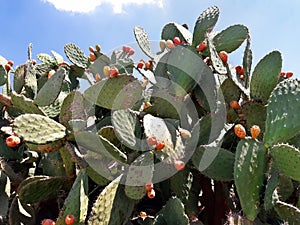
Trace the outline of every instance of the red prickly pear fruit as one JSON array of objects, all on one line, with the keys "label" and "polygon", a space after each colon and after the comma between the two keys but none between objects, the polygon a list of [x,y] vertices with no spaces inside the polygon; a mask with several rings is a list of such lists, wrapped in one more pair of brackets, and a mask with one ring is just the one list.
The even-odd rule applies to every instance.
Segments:
[{"label": "red prickly pear fruit", "polygon": [[280,76],[283,77],[285,77],[286,73],[282,71],[281,73],[280,71]]},{"label": "red prickly pear fruit", "polygon": [[146,70],[150,69],[152,64],[150,63],[152,62],[148,61],[145,63],[145,70]]},{"label": "red prickly pear fruit", "polygon": [[151,182],[147,183],[145,185],[145,190],[148,192],[150,192],[154,187],[153,183]]},{"label": "red prickly pear fruit", "polygon": [[175,47],[175,46],[172,40],[167,40],[166,43],[166,47],[170,49],[176,48]]},{"label": "red prickly pear fruit", "polygon": [[128,52],[129,55],[133,55],[135,52],[135,50],[131,48],[130,49]]},{"label": "red prickly pear fruit", "polygon": [[6,63],[8,64],[12,67],[14,63],[12,60],[10,60]]},{"label": "red prickly pear fruit", "polygon": [[293,76],[293,72],[286,72],[286,73],[285,77],[288,78],[292,77]]},{"label": "red prickly pear fruit", "polygon": [[131,48],[129,46],[125,45],[122,47],[123,52],[128,53],[129,53],[129,52]]},{"label": "red prickly pear fruit", "polygon": [[110,76],[113,77],[117,77],[119,74],[119,72],[117,68],[113,66],[111,67],[109,73],[110,71]]},{"label": "red prickly pear fruit", "polygon": [[37,64],[35,63],[37,63],[35,59],[32,59],[32,64],[35,65]]},{"label": "red prickly pear fruit", "polygon": [[94,53],[95,51],[95,49],[91,46],[89,46],[89,49],[90,53]]},{"label": "red prickly pear fruit", "polygon": [[19,137],[12,135],[6,138],[6,145],[9,147],[15,147],[19,145],[21,141]]},{"label": "red prickly pear fruit", "polygon": [[240,124],[236,124],[234,127],[234,132],[236,136],[242,139],[246,137],[246,131],[244,127]]},{"label": "red prickly pear fruit", "polygon": [[55,225],[55,222],[53,220],[49,219],[44,219],[41,224],[42,225]]},{"label": "red prickly pear fruit", "polygon": [[258,125],[254,125],[250,128],[250,132],[253,139],[256,139],[259,135],[261,131],[259,126]]},{"label": "red prickly pear fruit", "polygon": [[152,191],[148,191],[147,194],[148,198],[153,199],[155,196],[155,190],[153,189],[150,190]]},{"label": "red prickly pear fruit", "polygon": [[158,150],[162,150],[165,146],[164,142],[158,142],[156,145],[155,149]]},{"label": "red prickly pear fruit", "polygon": [[95,61],[97,57],[96,56],[92,51],[89,56],[89,60],[90,62],[94,62]]},{"label": "red prickly pear fruit", "polygon": [[185,165],[185,163],[184,162],[180,160],[176,160],[174,163],[174,166],[176,170],[180,171],[184,169]]},{"label": "red prickly pear fruit", "polygon": [[98,72],[95,76],[96,83],[97,81],[98,83],[101,79],[101,77],[99,73]]},{"label": "red prickly pear fruit", "polygon": [[229,104],[231,108],[236,109],[240,109],[241,107],[237,101],[231,101]]},{"label": "red prickly pear fruit", "polygon": [[207,45],[205,41],[201,42],[197,47],[197,51],[199,52],[203,52],[207,47]]},{"label": "red prickly pear fruit", "polygon": [[149,145],[152,146],[157,144],[157,138],[154,136],[150,137],[147,139]]},{"label": "red prickly pear fruit", "polygon": [[177,45],[181,44],[181,41],[179,37],[175,37],[173,38],[173,42],[176,46]]},{"label": "red prickly pear fruit", "polygon": [[240,78],[243,82],[245,80],[245,76],[244,75],[240,75]]},{"label": "red prickly pear fruit", "polygon": [[75,219],[74,215],[70,214],[68,214],[65,218],[65,224],[68,225],[73,225],[75,221]]},{"label": "red prickly pear fruit", "polygon": [[228,53],[225,51],[221,51],[220,53],[219,51],[219,56],[224,65],[226,65],[228,60]]},{"label": "red prickly pear fruit", "polygon": [[5,66],[5,69],[8,73],[11,69],[11,65],[7,63]]},{"label": "red prickly pear fruit", "polygon": [[241,76],[242,75],[244,75],[244,68],[240,65],[239,65],[235,67],[236,73]]},{"label": "red prickly pear fruit", "polygon": [[140,216],[143,220],[144,219],[147,217],[147,213],[143,211],[140,212]]},{"label": "red prickly pear fruit", "polygon": [[139,69],[142,69],[143,68],[145,64],[144,60],[140,60],[136,67]]}]

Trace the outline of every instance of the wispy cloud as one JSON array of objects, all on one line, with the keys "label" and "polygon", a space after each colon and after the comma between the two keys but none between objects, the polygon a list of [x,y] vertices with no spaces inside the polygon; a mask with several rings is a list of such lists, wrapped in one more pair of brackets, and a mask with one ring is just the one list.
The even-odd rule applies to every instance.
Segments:
[{"label": "wispy cloud", "polygon": [[47,2],[53,4],[56,9],[66,11],[77,13],[89,13],[93,11],[99,6],[100,6],[105,3],[113,5],[112,6],[114,14],[115,13],[123,13],[124,11],[124,6],[129,5],[144,5],[142,4],[154,5],[161,8],[163,7],[163,0],[42,0],[43,2]]}]

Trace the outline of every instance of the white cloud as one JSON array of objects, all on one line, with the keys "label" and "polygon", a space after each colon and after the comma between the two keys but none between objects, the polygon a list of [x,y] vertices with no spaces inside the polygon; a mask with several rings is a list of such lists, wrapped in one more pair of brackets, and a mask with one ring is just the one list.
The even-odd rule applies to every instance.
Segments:
[{"label": "white cloud", "polygon": [[114,14],[115,13],[120,13],[124,12],[123,7],[126,5],[132,5],[130,4],[141,5],[146,4],[151,5],[155,5],[158,7],[162,8],[163,6],[163,0],[43,0],[43,2],[47,2],[53,4],[56,9],[66,11],[77,13],[89,13],[95,10],[96,7],[100,6],[105,3],[113,5],[112,6]]}]

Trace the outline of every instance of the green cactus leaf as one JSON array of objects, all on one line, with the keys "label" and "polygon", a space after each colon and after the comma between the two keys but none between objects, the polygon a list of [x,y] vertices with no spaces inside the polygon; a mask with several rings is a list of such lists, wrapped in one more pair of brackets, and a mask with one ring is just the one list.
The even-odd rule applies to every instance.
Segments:
[{"label": "green cactus leaf", "polygon": [[116,66],[119,71],[119,74],[132,74],[133,72],[134,65],[134,61],[133,60],[129,54],[125,53],[122,51],[114,50],[111,57],[111,64],[115,66]]},{"label": "green cactus leaf", "polygon": [[300,209],[294,206],[281,201],[278,201],[275,207],[275,211],[277,212],[281,219],[282,219],[290,224],[294,224],[295,225],[300,224]]},{"label": "green cactus leaf", "polygon": [[41,76],[39,77],[45,76],[45,77],[47,76],[49,71],[54,68],[53,67],[53,66],[43,63],[41,64],[39,64],[35,65],[35,68],[37,76]]},{"label": "green cactus leaf", "polygon": [[171,192],[175,194],[185,205],[187,202],[192,185],[193,180],[193,176],[189,169],[186,167],[185,166],[184,170],[178,172],[170,178],[170,188]]},{"label": "green cactus leaf", "polygon": [[44,113],[47,116],[51,118],[54,118],[60,114],[62,104],[68,93],[61,91],[55,101],[51,104],[46,106],[41,106],[40,108]]},{"label": "green cactus leaf", "polygon": [[144,108],[144,112],[149,113],[153,115],[158,116],[162,118],[166,118],[179,119],[180,113],[183,106],[183,104],[181,100],[174,97],[164,90],[156,89],[158,90],[154,90],[150,99],[151,106],[145,109]]},{"label": "green cactus leaf", "polygon": [[239,88],[232,80],[232,79],[227,78],[221,85],[222,94],[223,94],[225,102],[228,103],[230,103],[232,101],[238,101],[241,95],[241,92]]},{"label": "green cactus leaf", "polygon": [[169,225],[173,224],[188,225],[189,223],[188,217],[186,216],[183,203],[179,199],[175,197],[168,200],[166,204],[158,214],[158,215],[155,219],[153,225],[159,225],[164,224],[164,223],[161,223],[161,220],[165,221],[165,223],[165,224]]},{"label": "green cactus leaf", "polygon": [[180,45],[170,51],[168,59],[167,66],[168,70],[171,74],[170,77],[172,82],[170,89],[178,96],[185,96],[189,92],[199,83],[203,76],[208,76],[212,73],[210,68],[206,65],[197,53],[196,50],[190,47],[180,46]]},{"label": "green cactus leaf", "polygon": [[290,177],[283,175],[285,174],[281,174],[279,175],[278,188],[278,195],[280,196],[280,200],[282,201],[286,201],[293,193],[295,188],[292,179]]},{"label": "green cactus leaf", "polygon": [[24,85],[25,91],[24,95],[29,98],[34,99],[37,93],[37,83],[36,72],[34,66],[30,63],[26,63],[25,83]]},{"label": "green cactus leaf", "polygon": [[214,45],[213,40],[209,37],[207,38],[208,48],[210,52],[210,56],[212,64],[217,73],[221,74],[222,75],[227,74],[227,69],[224,64],[220,58],[218,53]]},{"label": "green cactus leaf", "polygon": [[19,225],[23,224],[30,225],[35,225],[36,223],[36,213],[34,207],[31,205],[22,203],[16,195],[12,200],[10,207],[8,216],[9,220],[7,224],[15,224]]},{"label": "green cactus leaf", "polygon": [[241,46],[241,45],[249,35],[249,32],[247,27],[243,25],[237,24],[238,25],[233,25],[218,33],[213,37],[213,41],[217,52],[224,51],[228,53],[230,53],[234,51]]},{"label": "green cactus leaf", "polygon": [[279,75],[281,71],[282,65],[282,60],[281,53],[278,51],[274,51],[268,54],[260,60],[254,69],[250,85],[250,94],[251,98],[255,100],[259,100],[266,104],[269,98],[271,93],[276,86],[279,79]]},{"label": "green cactus leaf", "polygon": [[134,28],[134,32],[135,38],[138,44],[141,49],[148,57],[153,58],[151,51],[151,48],[149,38],[147,34],[143,28],[137,26],[135,27]]},{"label": "green cactus leaf", "polygon": [[93,181],[100,186],[105,186],[110,183],[110,180],[109,180],[102,176],[97,172],[90,166],[89,165],[86,169],[86,172],[87,174],[91,179]]},{"label": "green cactus leaf", "polygon": [[300,172],[299,174],[300,166],[300,150],[294,147],[287,144],[279,144],[272,147],[270,153],[274,162],[274,164],[279,171],[285,175],[295,180],[300,181]]},{"label": "green cactus leaf", "polygon": [[273,172],[270,176],[267,181],[266,187],[264,195],[264,209],[267,211],[271,210],[275,205],[279,198],[278,194],[276,189],[279,181],[279,175],[277,172]]},{"label": "green cactus leaf", "polygon": [[119,149],[122,148],[122,144],[116,135],[116,134],[115,130],[113,126],[103,126],[105,127],[101,127],[98,131],[98,134],[106,139]]},{"label": "green cactus leaf", "polygon": [[195,166],[201,173],[210,178],[215,180],[228,181],[233,180],[233,172],[235,155],[231,152],[221,148],[216,147],[202,146],[195,151],[192,159]]},{"label": "green cactus leaf", "polygon": [[39,152],[44,153],[54,152],[60,150],[63,145],[65,144],[65,140],[63,139],[59,139],[61,140],[54,141],[44,144],[36,144],[28,142],[26,142],[27,147],[32,150],[35,151]]},{"label": "green cactus leaf", "polygon": [[79,67],[86,68],[88,63],[88,59],[85,55],[83,51],[76,45],[72,43],[69,43],[64,46],[64,51],[68,59],[74,64]]},{"label": "green cactus leaf", "polygon": [[252,55],[252,51],[250,47],[250,36],[248,36],[246,43],[245,49],[244,51],[243,62],[244,74],[245,80],[245,84],[246,88],[249,88],[250,82],[250,77],[252,62],[253,57]]},{"label": "green cactus leaf", "polygon": [[290,139],[299,134],[300,128],[300,121],[297,116],[300,109],[300,79],[288,79],[279,83],[272,93],[267,107],[266,130],[264,138],[266,145],[270,146],[275,143],[284,142]]},{"label": "green cactus leaf", "polygon": [[193,35],[193,40],[192,45],[195,47],[205,39],[206,35],[212,31],[219,17],[219,9],[217,6],[213,6],[206,9],[198,18],[195,25]]},{"label": "green cactus leaf", "polygon": [[247,218],[253,222],[260,210],[260,194],[262,190],[265,177],[266,169],[266,149],[263,144],[256,140],[247,138],[240,140],[236,149],[235,161],[234,168],[234,180],[237,190],[237,191],[243,211]]},{"label": "green cactus leaf", "polygon": [[24,86],[25,82],[25,71],[26,65],[24,64],[19,66],[18,66],[15,71],[14,74],[13,84],[13,88],[15,92],[20,93],[22,90]]},{"label": "green cactus leaf", "polygon": [[132,76],[123,75],[119,75],[119,76],[104,80],[102,80],[87,89],[83,94],[84,98],[90,102],[105,108],[114,110],[130,108],[138,101],[141,99],[142,93],[142,87],[140,83],[137,79]]},{"label": "green cactus leaf", "polygon": [[63,82],[65,78],[66,73],[65,69],[59,69],[43,86],[39,91],[35,99],[34,98],[34,103],[38,105],[39,106],[47,106],[53,103],[57,98],[62,88]]},{"label": "green cactus leaf", "polygon": [[70,129],[69,121],[73,119],[78,119],[86,121],[86,115],[84,107],[84,100],[82,94],[78,91],[72,91],[65,97],[61,106],[60,114],[59,115],[59,119],[60,123]]},{"label": "green cactus leaf", "polygon": [[114,129],[116,135],[123,144],[133,149],[140,149],[141,129],[137,115],[127,109],[123,110],[119,110],[112,112],[112,116],[111,118]]},{"label": "green cactus leaf", "polygon": [[59,216],[55,224],[58,225],[65,225],[65,217],[69,214],[75,215],[75,219],[76,223],[74,224],[80,224],[85,222],[86,215],[88,210],[88,177],[86,173],[85,169],[81,169],[77,176],[69,193],[67,198],[66,199],[62,208]]},{"label": "green cactus leaf", "polygon": [[39,163],[39,168],[40,166],[43,172],[43,175],[50,176],[64,176],[66,175],[64,165],[59,151],[55,151],[55,152],[48,153],[44,153]]},{"label": "green cactus leaf", "polygon": [[28,98],[23,95],[12,92],[11,95],[11,99],[13,106],[17,108],[23,112],[24,113],[28,113],[44,115],[44,113],[38,106],[34,104],[33,100],[32,100]]},{"label": "green cactus leaf", "polygon": [[9,178],[1,171],[0,172],[0,216],[4,217],[7,215],[9,208],[9,199],[11,195],[11,183]]},{"label": "green cactus leaf", "polygon": [[34,144],[45,144],[49,142],[53,142],[62,139],[66,136],[66,129],[64,126],[49,118],[41,115],[35,114],[24,114],[17,117],[14,121],[14,131],[18,136],[23,137],[25,141],[30,142]]},{"label": "green cactus leaf", "polygon": [[75,161],[72,156],[72,155],[66,146],[66,145],[59,149],[61,159],[62,157],[63,164],[65,171],[66,176],[70,177],[74,176],[75,172]]},{"label": "green cactus leaf", "polygon": [[156,137],[156,138],[158,142],[162,142],[166,145],[165,146],[160,152],[167,155],[168,157],[166,160],[171,163],[172,163],[176,160],[183,158],[184,154],[184,147],[181,136],[180,136],[179,132],[174,125],[170,123],[166,120],[164,120],[158,117],[155,117],[149,114],[148,114],[146,115],[145,115],[143,120],[144,130],[146,137]]},{"label": "green cactus leaf", "polygon": [[[18,194],[21,202],[24,203],[29,204],[36,203],[43,200],[47,200],[47,199],[56,197],[60,194],[60,190],[62,189],[65,182],[66,182],[64,177],[50,177],[44,176],[46,177],[37,180],[33,178],[30,177],[25,180],[26,181],[26,185],[24,185],[19,189]],[[29,181],[30,179],[34,179],[30,182]]]},{"label": "green cactus leaf", "polygon": [[63,57],[58,53],[56,51],[52,50],[51,49],[52,56],[53,54],[53,59],[55,60],[55,64],[57,65],[63,63],[64,61]]},{"label": "green cactus leaf", "polygon": [[37,55],[37,58],[43,63],[48,64],[46,65],[50,65],[52,66],[56,64],[56,62],[54,58],[50,55],[45,53],[41,53]]},{"label": "green cactus leaf", "polygon": [[82,132],[77,132],[75,136],[77,144],[89,150],[99,154],[103,156],[103,157],[107,157],[111,159],[117,160],[121,162],[126,162],[127,160],[127,156],[115,146],[106,139],[103,137],[97,134],[89,132],[84,131]]},{"label": "green cactus leaf", "polygon": [[0,138],[0,157],[2,157],[8,160],[18,160],[22,158],[22,154],[21,156],[20,152],[16,151],[12,149],[7,146],[5,140],[2,138]]},{"label": "green cactus leaf", "polygon": [[179,37],[181,41],[182,40],[186,41],[188,44],[192,44],[192,33],[187,29],[181,25],[174,22],[173,23],[169,23],[164,26],[161,35],[161,39],[164,40],[173,40],[174,38],[175,37]]},{"label": "green cactus leaf", "polygon": [[153,153],[149,152],[146,152],[135,159],[130,165],[128,169],[128,171],[126,175],[125,188],[125,192],[128,197],[132,199],[139,200],[143,198],[145,196],[146,192],[145,188],[145,184],[152,182],[152,179],[154,167],[154,160]]},{"label": "green cactus leaf", "polygon": [[125,194],[123,188],[120,184],[121,176],[120,176],[114,180],[107,186],[105,188],[98,197],[92,209],[92,213],[89,217],[88,224],[91,225],[95,224],[100,225],[106,225],[125,224],[128,220],[133,210],[134,204],[134,200],[129,199]]},{"label": "green cactus leaf", "polygon": [[6,82],[8,77],[8,73],[7,72],[3,66],[0,66],[0,86],[4,85]]}]

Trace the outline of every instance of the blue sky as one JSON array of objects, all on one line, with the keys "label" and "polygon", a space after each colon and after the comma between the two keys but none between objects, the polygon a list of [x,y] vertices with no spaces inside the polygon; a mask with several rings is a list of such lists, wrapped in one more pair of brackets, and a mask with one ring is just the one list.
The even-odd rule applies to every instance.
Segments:
[{"label": "blue sky", "polygon": [[[298,24],[300,20],[300,0],[294,0],[285,1],[279,0],[192,0],[188,1],[162,0],[59,0],[2,0],[0,18],[2,22],[2,30],[0,38],[0,54],[6,58],[14,60],[16,65],[26,62],[27,56],[27,47],[29,43],[33,43],[33,57],[42,52],[49,53],[54,50],[63,55],[63,48],[66,43],[72,42],[78,45],[88,54],[88,46],[100,43],[104,52],[109,52],[113,49],[124,44],[135,42],[132,28],[137,25],[143,27],[148,33],[151,40],[158,40],[163,26],[169,22],[186,23],[193,29],[196,19],[207,7],[215,5],[220,8],[220,18],[214,30],[221,30],[233,24],[244,24],[249,28],[252,40],[252,48],[254,56],[254,64],[267,53],[275,49],[281,51],[284,60],[283,71],[293,71],[298,78],[300,73],[299,60],[300,47],[299,43],[300,31]],[[243,49],[235,53],[229,56],[229,62],[234,65],[242,62]],[[84,12],[73,12],[80,10]]]}]

